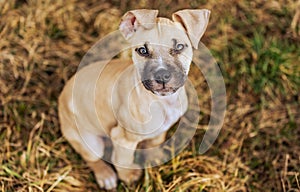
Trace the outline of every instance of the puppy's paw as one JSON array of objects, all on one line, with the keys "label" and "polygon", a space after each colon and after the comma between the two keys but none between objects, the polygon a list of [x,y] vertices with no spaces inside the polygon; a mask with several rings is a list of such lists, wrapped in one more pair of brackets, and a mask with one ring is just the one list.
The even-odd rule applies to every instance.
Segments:
[{"label": "puppy's paw", "polygon": [[107,190],[111,190],[116,188],[117,186],[117,175],[113,169],[107,166],[105,169],[99,170],[96,171],[98,172],[94,172],[97,182],[100,187],[105,189]]},{"label": "puppy's paw", "polygon": [[170,160],[171,158],[170,154],[166,152],[162,149],[158,149],[154,152],[156,153],[146,153],[142,154],[144,155],[144,161],[149,164],[153,166],[157,166],[162,164]]},{"label": "puppy's paw", "polygon": [[118,167],[117,169],[118,171],[118,175],[120,179],[128,185],[134,182],[139,180],[142,174],[142,170],[139,165],[133,164],[135,165],[131,166],[133,168],[122,168]]}]

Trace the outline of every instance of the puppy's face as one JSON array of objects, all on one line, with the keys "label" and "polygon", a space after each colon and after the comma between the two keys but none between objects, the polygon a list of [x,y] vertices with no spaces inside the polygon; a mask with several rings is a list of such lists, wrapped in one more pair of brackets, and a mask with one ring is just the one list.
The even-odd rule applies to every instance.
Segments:
[{"label": "puppy's face", "polygon": [[127,12],[122,18],[119,28],[124,38],[130,42],[133,47],[132,56],[133,54],[133,61],[138,71],[141,81],[146,89],[149,90],[155,94],[163,96],[172,94],[182,87],[186,81],[192,58],[192,48],[198,49],[198,44],[206,28],[209,19],[210,11],[205,9],[194,10],[192,9],[181,10],[172,14],[172,20],[166,18],[158,17],[158,10],[151,10],[141,9]]},{"label": "puppy's face", "polygon": [[192,46],[188,37],[181,26],[171,22],[159,20],[155,27],[150,30],[141,30],[137,32],[136,37],[138,37],[134,45],[132,52],[134,63],[138,71],[140,79],[146,89],[157,95],[163,96],[170,95],[176,92],[179,88],[183,86],[186,81],[192,58]]}]

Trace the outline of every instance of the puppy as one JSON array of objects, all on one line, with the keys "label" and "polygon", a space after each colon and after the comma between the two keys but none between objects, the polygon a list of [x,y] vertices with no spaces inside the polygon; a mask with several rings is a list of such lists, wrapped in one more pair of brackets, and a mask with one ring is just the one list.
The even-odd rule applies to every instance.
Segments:
[{"label": "puppy", "polygon": [[[132,60],[127,61],[120,59],[111,60],[106,66],[104,62],[96,62],[84,67],[68,81],[59,98],[59,118],[63,135],[83,158],[94,172],[97,181],[100,187],[107,189],[112,189],[116,187],[118,178],[128,184],[138,180],[141,174],[140,166],[134,163],[134,153],[137,146],[140,142],[147,140],[148,148],[164,143],[166,132],[187,110],[188,102],[184,86],[189,70],[192,59],[193,49],[197,49],[200,40],[208,24],[210,11],[204,9],[198,10],[182,10],[172,14],[172,20],[165,18],[157,17],[159,11],[142,9],[127,12],[123,17],[119,29],[125,39],[131,44],[132,52]],[[115,167],[116,172],[107,163],[102,160],[105,148],[104,137],[111,138],[113,145],[111,160]]]}]

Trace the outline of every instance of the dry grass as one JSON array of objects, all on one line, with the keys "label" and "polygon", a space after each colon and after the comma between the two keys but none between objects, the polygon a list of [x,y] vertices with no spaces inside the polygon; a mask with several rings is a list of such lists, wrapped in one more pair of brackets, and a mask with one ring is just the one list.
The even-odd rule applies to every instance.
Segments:
[{"label": "dry grass", "polygon": [[[183,8],[207,8],[212,10],[211,20],[203,41],[209,47],[223,71],[227,88],[227,98],[228,104],[225,122],[219,138],[209,152],[202,156],[197,155],[197,148],[203,132],[201,128],[187,150],[165,165],[147,170],[140,182],[132,186],[126,186],[120,182],[119,191],[300,191],[300,116],[299,112],[300,72],[299,6],[293,1],[205,1],[118,1],[92,0],[86,1],[72,0],[68,1],[34,0],[0,0],[0,166],[0,189],[5,192],[14,191],[94,191],[99,190],[90,171],[61,135],[57,115],[57,98],[65,82],[76,70],[82,56],[94,43],[106,34],[116,29],[121,16],[126,10],[145,7],[158,8],[162,16],[169,16],[173,11]],[[200,72],[192,68],[191,76],[201,97],[200,102],[202,112],[199,127],[204,128],[209,118],[210,104],[210,96],[204,81],[199,77]]]}]

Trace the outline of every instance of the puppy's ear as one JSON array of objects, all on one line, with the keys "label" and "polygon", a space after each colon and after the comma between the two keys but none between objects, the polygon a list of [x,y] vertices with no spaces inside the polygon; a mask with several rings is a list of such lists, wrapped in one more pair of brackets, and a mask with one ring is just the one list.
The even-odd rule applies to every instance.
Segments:
[{"label": "puppy's ear", "polygon": [[122,18],[119,28],[126,40],[130,39],[139,27],[143,27],[146,29],[150,29],[155,26],[153,25],[156,23],[156,19],[158,14],[158,10],[138,9],[140,10],[136,10],[128,11]]},{"label": "puppy's ear", "polygon": [[194,48],[197,49],[200,40],[205,31],[208,24],[210,13],[210,11],[206,9],[185,9],[187,10],[183,10],[173,13],[172,17],[173,21],[181,23],[181,24],[185,29]]}]

